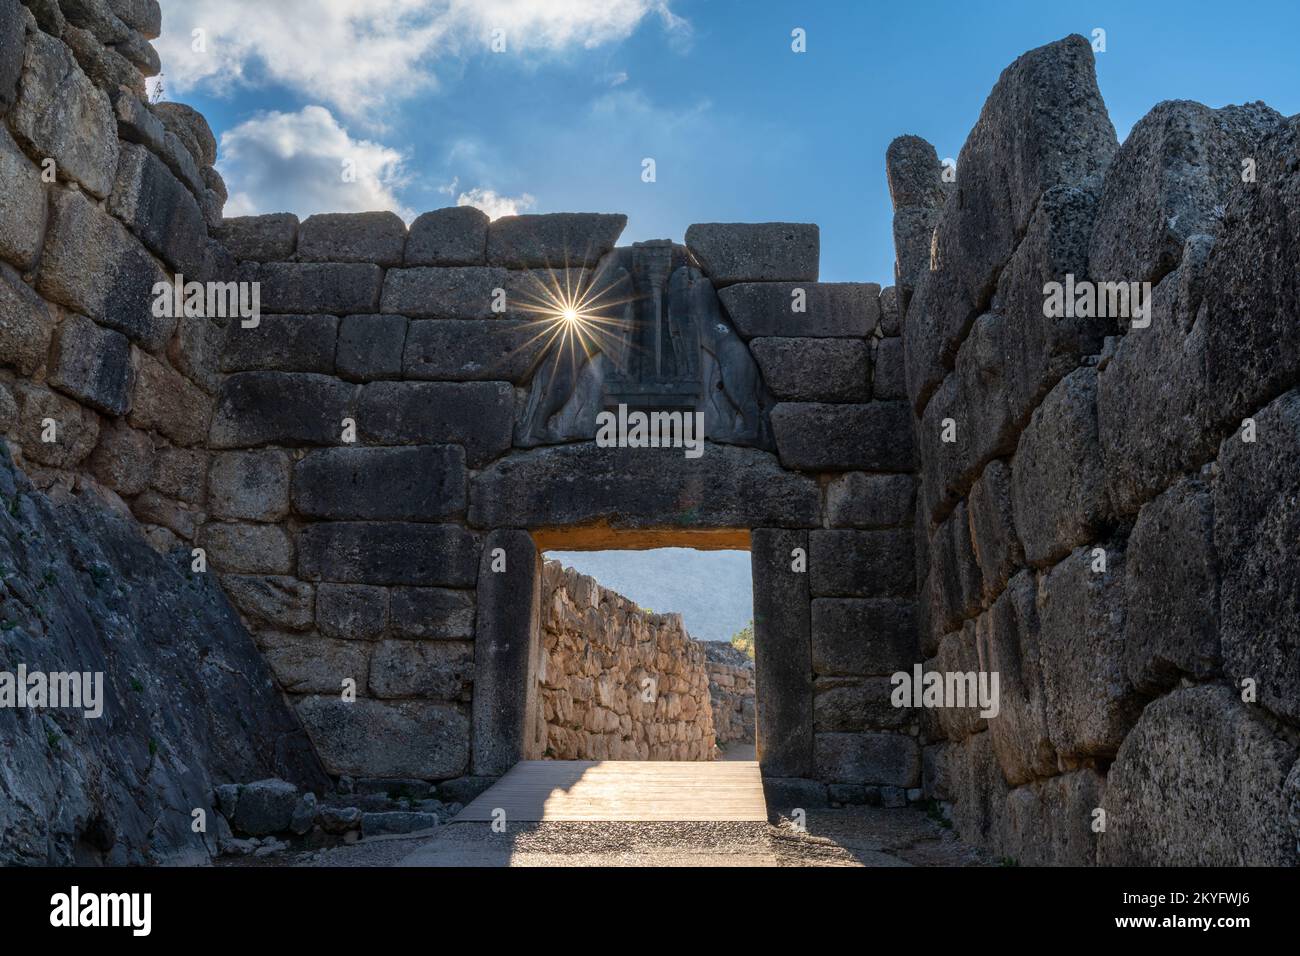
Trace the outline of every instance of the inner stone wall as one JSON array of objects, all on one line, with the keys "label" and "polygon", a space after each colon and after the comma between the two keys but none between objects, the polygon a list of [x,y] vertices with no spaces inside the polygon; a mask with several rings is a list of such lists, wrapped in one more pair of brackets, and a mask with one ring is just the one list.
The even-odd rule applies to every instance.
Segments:
[{"label": "inner stone wall", "polygon": [[707,642],[702,645],[705,651],[709,690],[713,713],[716,738],[719,744],[755,742],[756,714],[754,663],[745,654],[729,644],[717,642]]},{"label": "inner stone wall", "polygon": [[[1258,103],[1215,110],[1184,101],[1160,103],[1119,146],[1095,82],[1091,47],[1077,35],[1027,53],[1002,73],[960,155],[955,184],[946,184],[933,147],[914,136],[895,140],[888,155],[900,286],[904,290],[907,395],[916,421],[922,480],[917,509],[922,648],[928,670],[1000,672],[1001,713],[985,721],[966,711],[933,710],[923,729],[926,794],[951,803],[961,836],[1025,863],[1190,864],[1296,864],[1300,783],[1300,620],[1296,608],[1300,514],[1300,337],[1297,333],[1298,124]],[[1045,318],[1046,283],[1150,282],[1155,300],[1148,327],[1120,317]]]},{"label": "inner stone wall", "polygon": [[537,720],[546,730],[544,757],[571,760],[714,760],[715,734],[704,648],[685,631],[680,614],[655,614],[556,561],[546,561],[543,570],[541,625],[542,655],[537,677],[539,687]]}]

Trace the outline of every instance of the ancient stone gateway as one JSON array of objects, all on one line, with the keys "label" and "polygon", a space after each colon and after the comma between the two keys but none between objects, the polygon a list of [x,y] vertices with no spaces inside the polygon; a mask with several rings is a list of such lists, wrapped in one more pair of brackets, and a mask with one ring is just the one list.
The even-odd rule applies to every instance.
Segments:
[{"label": "ancient stone gateway", "polygon": [[[540,551],[681,546],[747,549],[754,563],[759,762],[772,780],[815,781],[853,788],[885,787],[897,802],[919,794],[920,750],[894,719],[868,719],[842,700],[863,682],[905,666],[913,643],[912,450],[892,296],[872,284],[819,284],[817,227],[781,224],[692,226],[685,247],[661,242],[614,249],[623,217],[563,215],[498,220],[459,208],[422,216],[409,234],[388,214],[230,221],[222,234],[276,310],[252,330],[229,324],[213,423],[215,494],[223,502],[269,486],[249,474],[284,473],[287,500],[233,504],[242,521],[210,525],[203,534],[236,602],[248,613],[328,768],[358,776],[495,777],[540,751],[535,702]],[[698,447],[608,447],[597,439],[599,414],[622,407],[625,417],[644,411],[699,417],[706,440]],[[256,568],[223,547],[226,536],[248,532],[286,542],[297,561]],[[355,704],[337,699],[337,675],[366,674]],[[595,303],[573,323],[563,302],[585,296]],[[355,422],[356,444],[340,442],[341,422]],[[406,242],[386,256],[380,241],[389,234]],[[279,263],[253,259],[262,249],[281,249]],[[864,627],[873,635],[866,649],[854,636]]]}]

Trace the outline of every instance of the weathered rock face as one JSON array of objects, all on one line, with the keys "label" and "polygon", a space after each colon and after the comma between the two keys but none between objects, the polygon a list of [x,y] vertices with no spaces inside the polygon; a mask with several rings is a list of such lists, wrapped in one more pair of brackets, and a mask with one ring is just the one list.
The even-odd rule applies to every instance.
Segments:
[{"label": "weathered rock face", "polygon": [[542,756],[558,759],[592,759],[709,760],[715,758],[715,732],[704,648],[687,634],[679,614],[654,614],[555,561],[547,561],[543,568],[541,621],[542,663],[538,671],[537,722],[546,729]]},{"label": "weathered rock face", "polygon": [[732,645],[719,642],[704,642],[703,646],[705,653],[716,740],[723,745],[734,742],[755,743],[755,677],[753,660]]},{"label": "weathered rock face", "polygon": [[[330,784],[300,724],[279,696],[269,668],[210,574],[191,574],[189,554],[157,555],[132,519],[115,512],[89,482],[80,495],[45,496],[11,465],[7,449],[0,444],[0,669],[10,681],[21,667],[29,674],[91,673],[100,693],[93,708],[84,696],[79,707],[36,709],[5,704],[0,715],[0,865],[202,863],[219,851],[212,789],[219,784],[277,776],[316,791]],[[192,832],[195,810],[206,814],[207,832]]]},{"label": "weathered rock face", "polygon": [[[903,307],[908,396],[916,419],[921,484],[917,519],[922,647],[938,670],[996,672],[1000,678],[1000,713],[977,721],[942,709],[922,726],[926,794],[948,802],[962,836],[1026,863],[1195,864],[1299,864],[1294,800],[1297,731],[1294,508],[1300,465],[1295,455],[1300,360],[1292,347],[1297,280],[1288,263],[1300,204],[1293,174],[1297,127],[1260,103],[1214,110],[1189,102],[1160,103],[1117,151],[1084,40],[1072,37],[1026,54],[1002,74],[961,154],[956,185],[934,227],[931,262]],[[942,193],[931,150],[904,136],[890,154],[900,264],[919,258],[912,224]],[[1050,284],[1068,282],[1103,301],[1107,283],[1151,284],[1145,315],[1094,310],[1046,318]],[[1242,158],[1252,157],[1256,181],[1242,175]]]}]

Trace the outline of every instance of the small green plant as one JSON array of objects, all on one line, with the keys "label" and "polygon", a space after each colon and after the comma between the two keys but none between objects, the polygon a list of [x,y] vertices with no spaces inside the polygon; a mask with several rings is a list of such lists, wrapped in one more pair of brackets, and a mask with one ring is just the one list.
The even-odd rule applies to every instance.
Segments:
[{"label": "small green plant", "polygon": [[1014,857],[1006,856],[998,858],[997,865],[1003,867],[1017,867],[1020,865]]},{"label": "small green plant", "polygon": [[49,730],[46,735],[47,745],[51,750],[56,751],[60,750],[60,743],[61,737],[55,730]]},{"label": "small green plant", "polygon": [[945,816],[941,805],[936,799],[925,800],[922,806],[927,817],[945,828],[952,829],[952,822]]},{"label": "small green plant", "polygon": [[737,648],[751,660],[755,658],[754,645],[754,623],[752,617],[750,622],[742,629],[734,634],[730,641],[731,645]]},{"label": "small green plant", "polygon": [[137,678],[133,677],[130,683],[130,687],[133,692],[141,693],[145,690],[143,683]]},{"label": "small green plant", "polygon": [[148,751],[151,757],[156,756],[158,752],[159,748],[158,742],[154,738],[150,738],[148,744]]}]

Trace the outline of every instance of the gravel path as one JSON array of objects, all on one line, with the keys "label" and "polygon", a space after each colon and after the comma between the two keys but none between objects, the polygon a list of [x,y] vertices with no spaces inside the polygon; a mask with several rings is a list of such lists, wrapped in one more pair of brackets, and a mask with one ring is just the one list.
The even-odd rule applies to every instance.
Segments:
[{"label": "gravel path", "polygon": [[282,854],[273,857],[237,861],[234,865],[289,866],[802,866],[948,866],[987,865],[987,860],[919,810],[856,807],[808,812],[807,832],[800,832],[786,820],[777,825],[758,823],[651,823],[609,822],[516,824],[505,834],[492,833],[489,823],[455,823],[422,834],[368,839],[353,845],[320,851]]}]

